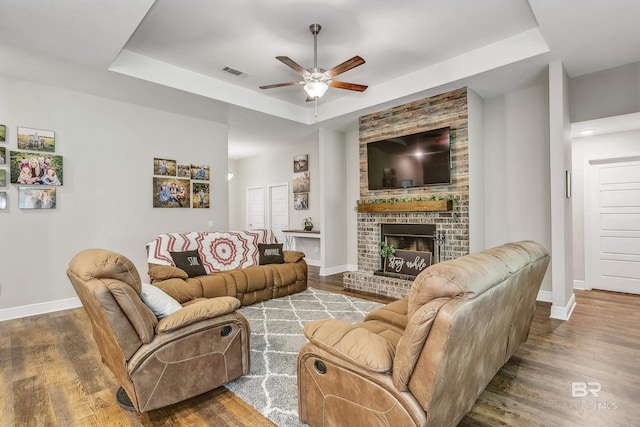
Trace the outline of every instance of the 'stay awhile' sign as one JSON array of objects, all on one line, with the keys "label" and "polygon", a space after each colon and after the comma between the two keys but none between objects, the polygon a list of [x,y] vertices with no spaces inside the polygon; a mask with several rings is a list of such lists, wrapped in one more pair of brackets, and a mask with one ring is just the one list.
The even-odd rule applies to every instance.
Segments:
[{"label": "'stay awhile' sign", "polygon": [[407,275],[416,276],[431,264],[431,260],[432,256],[431,252],[396,250],[394,256],[387,258],[384,271]]}]

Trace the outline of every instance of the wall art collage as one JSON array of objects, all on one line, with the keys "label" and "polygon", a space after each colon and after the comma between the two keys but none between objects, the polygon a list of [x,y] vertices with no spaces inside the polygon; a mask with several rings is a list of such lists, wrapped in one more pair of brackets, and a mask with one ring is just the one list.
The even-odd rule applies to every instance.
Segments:
[{"label": "wall art collage", "polygon": [[[56,187],[63,185],[63,157],[55,154],[55,131],[37,129],[17,126],[17,150],[9,150],[4,144],[8,143],[7,129],[6,125],[0,125],[0,187],[5,187],[8,179],[10,183],[22,185],[18,188],[18,208],[23,209],[52,209],[56,207]],[[0,195],[0,210],[7,209],[9,200],[6,192],[2,191]],[[9,177],[7,177],[7,170],[2,167],[9,165]]]},{"label": "wall art collage", "polygon": [[153,207],[164,208],[210,208],[210,165],[182,164],[178,164],[176,160],[165,159],[161,158],[154,158],[153,165]]},{"label": "wall art collage", "polygon": [[308,155],[298,155],[293,158],[293,181],[294,209],[297,210],[309,210],[310,175],[309,170]]}]

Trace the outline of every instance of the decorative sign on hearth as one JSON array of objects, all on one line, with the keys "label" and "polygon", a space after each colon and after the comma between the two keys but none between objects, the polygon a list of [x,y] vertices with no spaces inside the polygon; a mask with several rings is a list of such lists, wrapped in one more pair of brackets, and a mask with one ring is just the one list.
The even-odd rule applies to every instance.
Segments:
[{"label": "decorative sign on hearth", "polygon": [[417,276],[424,269],[431,265],[432,253],[430,252],[400,250],[395,250],[394,256],[386,259],[384,271],[413,276]]}]

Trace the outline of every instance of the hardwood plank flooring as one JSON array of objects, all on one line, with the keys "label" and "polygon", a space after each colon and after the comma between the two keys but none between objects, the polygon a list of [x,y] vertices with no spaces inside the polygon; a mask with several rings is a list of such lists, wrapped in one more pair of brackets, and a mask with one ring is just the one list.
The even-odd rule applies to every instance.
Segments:
[{"label": "hardwood plank flooring", "polygon": [[[539,302],[528,340],[497,374],[458,426],[640,426],[640,296],[599,291],[576,291],[577,306],[570,320],[565,322],[549,318],[550,304]],[[19,319],[0,322],[0,426],[274,426],[271,422],[223,387],[166,408],[142,414],[122,410],[115,401],[116,382],[110,372],[102,365],[99,353],[91,336],[90,325],[83,308],[79,308]],[[389,303],[389,298],[342,289],[342,275],[320,277],[317,267],[310,267],[309,283],[312,287]],[[580,382],[573,391],[571,385]]]}]

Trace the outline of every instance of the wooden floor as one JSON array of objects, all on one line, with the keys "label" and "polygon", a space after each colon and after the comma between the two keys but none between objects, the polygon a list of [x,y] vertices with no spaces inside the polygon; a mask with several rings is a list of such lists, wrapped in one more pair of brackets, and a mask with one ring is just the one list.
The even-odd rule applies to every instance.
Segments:
[{"label": "wooden floor", "polygon": [[[577,307],[568,322],[549,319],[550,303],[539,303],[529,338],[487,387],[459,426],[640,426],[640,296],[597,291],[576,291]],[[117,385],[109,371],[101,365],[99,353],[91,337],[89,322],[82,308],[0,322],[0,426],[273,426],[270,422],[223,387],[206,394],[163,409],[141,414],[124,411],[117,405],[114,395]],[[309,286],[363,297],[367,295],[342,290],[341,276],[318,277],[318,268],[310,267]],[[375,297],[377,301],[385,302],[385,298]]]}]

